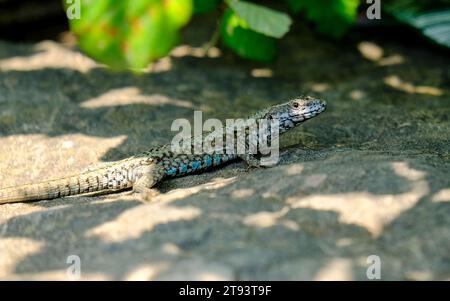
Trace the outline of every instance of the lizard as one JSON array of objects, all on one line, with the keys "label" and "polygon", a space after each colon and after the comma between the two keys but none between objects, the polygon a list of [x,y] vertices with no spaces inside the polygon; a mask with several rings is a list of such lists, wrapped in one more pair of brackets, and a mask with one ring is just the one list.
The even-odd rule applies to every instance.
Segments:
[{"label": "lizard", "polygon": [[[104,163],[74,175],[37,183],[28,184],[0,189],[0,204],[32,201],[47,200],[77,195],[101,193],[112,193],[130,189],[135,192],[151,191],[162,180],[206,171],[210,169],[238,159],[244,160],[248,166],[260,167],[260,161],[257,154],[236,154],[216,151],[197,154],[181,153],[172,151],[170,143],[162,146],[152,148],[139,154],[118,161]],[[259,111],[250,117],[256,120],[276,120],[278,124],[278,134],[282,134],[302,123],[318,115],[326,109],[326,102],[320,99],[306,96],[296,98],[284,103],[268,107]],[[270,141],[270,133],[262,133],[268,135]],[[193,147],[193,140],[189,141]]]}]

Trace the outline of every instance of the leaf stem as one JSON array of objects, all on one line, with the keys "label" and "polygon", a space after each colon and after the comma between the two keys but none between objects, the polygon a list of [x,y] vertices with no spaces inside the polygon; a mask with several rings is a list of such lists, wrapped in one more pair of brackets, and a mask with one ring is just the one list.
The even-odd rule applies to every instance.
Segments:
[{"label": "leaf stem", "polygon": [[209,53],[207,52],[213,47],[217,45],[220,35],[220,21],[218,21],[217,24],[216,28],[210,39],[203,47],[205,53]]}]

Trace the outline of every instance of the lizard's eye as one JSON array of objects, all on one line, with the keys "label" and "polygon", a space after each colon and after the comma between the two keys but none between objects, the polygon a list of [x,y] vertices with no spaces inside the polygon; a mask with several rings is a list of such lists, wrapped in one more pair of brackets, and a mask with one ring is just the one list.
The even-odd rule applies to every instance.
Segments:
[{"label": "lizard's eye", "polygon": [[299,103],[297,102],[295,102],[291,105],[295,108],[298,108],[299,107]]}]

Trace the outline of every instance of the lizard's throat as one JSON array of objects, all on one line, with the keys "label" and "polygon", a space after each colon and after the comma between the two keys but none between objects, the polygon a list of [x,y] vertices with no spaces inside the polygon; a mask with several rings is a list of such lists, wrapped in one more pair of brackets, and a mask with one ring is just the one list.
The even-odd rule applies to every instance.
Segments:
[{"label": "lizard's throat", "polygon": [[281,134],[286,132],[295,127],[304,121],[304,119],[303,119],[296,121],[290,118],[285,118],[287,119],[280,119],[279,122],[279,133]]}]

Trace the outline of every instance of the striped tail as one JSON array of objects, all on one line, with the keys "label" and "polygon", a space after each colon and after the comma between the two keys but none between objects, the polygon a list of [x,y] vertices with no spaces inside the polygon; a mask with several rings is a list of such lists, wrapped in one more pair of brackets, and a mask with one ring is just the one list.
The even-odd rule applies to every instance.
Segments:
[{"label": "striped tail", "polygon": [[123,181],[120,186],[115,185],[111,186],[111,181],[109,181],[108,173],[115,172],[104,168],[98,170],[86,172],[75,176],[67,177],[43,182],[0,189],[0,204],[31,201],[45,200],[88,193],[106,191],[116,191],[130,187],[133,185],[128,181]]}]

